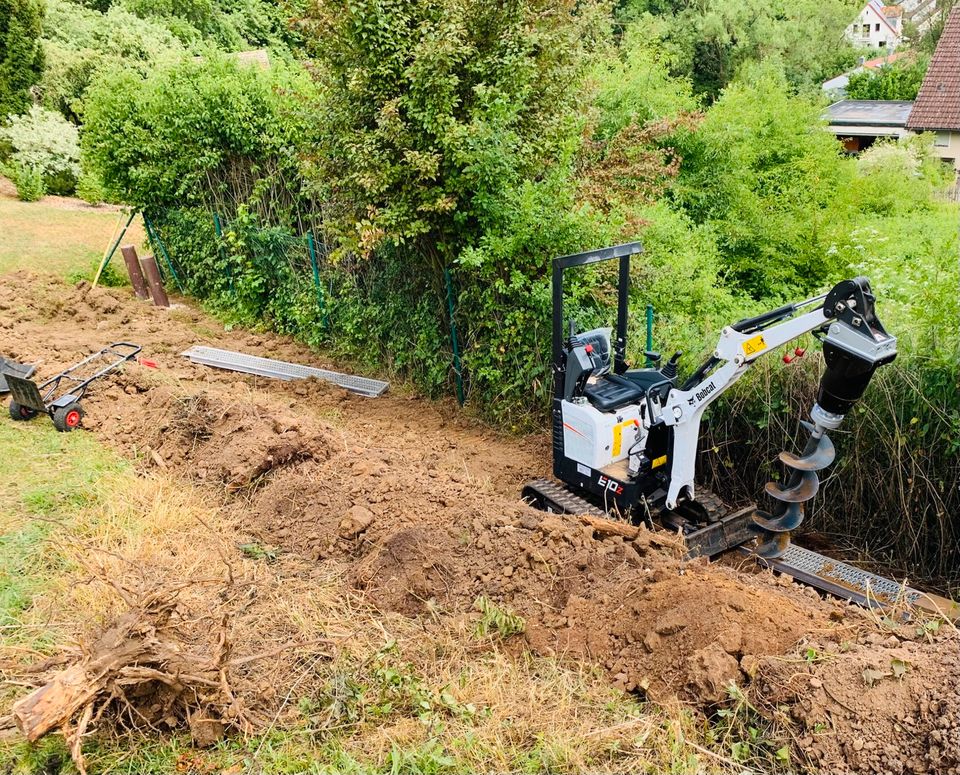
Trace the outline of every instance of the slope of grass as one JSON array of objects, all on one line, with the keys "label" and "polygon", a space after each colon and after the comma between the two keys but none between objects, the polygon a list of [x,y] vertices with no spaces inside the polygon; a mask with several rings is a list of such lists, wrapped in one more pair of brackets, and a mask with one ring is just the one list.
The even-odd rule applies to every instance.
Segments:
[{"label": "slope of grass", "polygon": [[[67,200],[56,197],[47,197],[36,203],[20,202],[10,195],[4,186],[0,186],[0,274],[25,269],[50,272],[65,276],[75,273],[91,274],[111,242],[121,214],[112,209],[88,207],[78,200]],[[144,238],[142,224],[138,216],[123,239],[124,244],[142,245]],[[121,267],[119,254],[114,258]]]}]

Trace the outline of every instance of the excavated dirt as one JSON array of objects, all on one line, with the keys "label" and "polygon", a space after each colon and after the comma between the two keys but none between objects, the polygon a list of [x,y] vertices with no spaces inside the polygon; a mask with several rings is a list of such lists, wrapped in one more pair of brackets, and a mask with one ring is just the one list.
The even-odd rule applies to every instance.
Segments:
[{"label": "excavated dirt", "polygon": [[546,474],[550,451],[545,436],[519,440],[501,437],[464,419],[452,406],[431,403],[395,389],[380,399],[365,399],[316,381],[284,383],[192,365],[178,354],[192,345],[203,344],[329,367],[300,345],[266,334],[228,331],[191,306],[162,311],[134,300],[128,290],[65,286],[56,280],[18,273],[4,278],[0,290],[0,355],[38,363],[41,377],[113,340],[135,340],[159,368],[132,366],[94,389],[85,401],[84,428],[141,462],[218,490],[254,542],[338,569],[380,609],[412,615],[467,612],[481,594],[525,618],[525,642],[534,652],[601,663],[617,686],[661,700],[676,698],[706,709],[725,699],[729,682],[752,683],[775,705],[784,706],[808,734],[800,743],[801,753],[826,771],[955,772],[960,758],[957,681],[960,641],[946,624],[936,636],[881,633],[871,616],[768,573],[742,572],[728,565],[683,561],[670,536],[642,531],[636,540],[599,536],[575,519],[544,514],[522,504],[516,496],[523,481]]}]

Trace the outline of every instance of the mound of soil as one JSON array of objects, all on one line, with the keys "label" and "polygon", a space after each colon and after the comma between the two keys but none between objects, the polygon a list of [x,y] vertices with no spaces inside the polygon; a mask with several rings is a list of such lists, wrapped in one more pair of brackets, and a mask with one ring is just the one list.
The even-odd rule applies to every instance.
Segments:
[{"label": "mound of soil", "polygon": [[785,704],[806,733],[799,746],[810,761],[824,772],[903,773],[954,775],[960,772],[960,694],[956,682],[960,669],[960,636],[955,629],[929,640],[922,627],[903,625],[894,632],[862,631],[850,642],[825,637],[808,642],[805,653],[793,659],[767,659],[760,665],[753,693],[768,703]]},{"label": "mound of soil", "polygon": [[[684,562],[670,535],[641,531],[635,540],[599,534],[575,518],[543,514],[518,501],[521,482],[544,474],[550,458],[546,436],[516,441],[473,425],[454,409],[395,392],[371,401],[318,382],[283,383],[195,366],[178,355],[198,343],[330,367],[293,342],[259,334],[228,332],[188,305],[166,311],[140,303],[125,289],[65,288],[61,283],[20,274],[8,277],[0,290],[0,354],[41,363],[40,374],[116,339],[140,342],[159,370],[132,367],[90,392],[84,426],[141,461],[216,489],[252,540],[336,571],[380,609],[418,617],[426,611],[464,615],[481,595],[525,618],[525,643],[532,651],[601,664],[617,686],[663,700],[676,697],[704,708],[723,700],[730,681],[761,687],[811,732],[803,747],[823,768],[901,772],[953,771],[957,758],[956,691],[957,640],[899,640],[897,645],[864,640],[878,634],[871,617],[772,575],[704,561]],[[903,674],[864,685],[865,670],[879,671],[894,659],[910,666]],[[810,662],[794,657],[797,643],[833,658]]]}]

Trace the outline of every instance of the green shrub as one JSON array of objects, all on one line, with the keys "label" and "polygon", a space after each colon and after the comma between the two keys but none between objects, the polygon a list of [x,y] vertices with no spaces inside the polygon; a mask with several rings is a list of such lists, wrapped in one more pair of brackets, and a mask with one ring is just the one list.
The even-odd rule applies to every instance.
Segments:
[{"label": "green shrub", "polygon": [[92,205],[99,205],[106,201],[107,197],[102,181],[94,175],[86,171],[82,171],[76,185],[76,196],[88,203]]},{"label": "green shrub", "polygon": [[922,56],[914,60],[899,60],[891,64],[885,65],[874,71],[864,69],[850,75],[845,94],[849,99],[862,100],[915,100],[929,64],[929,57]]},{"label": "green shrub", "polygon": [[838,268],[828,249],[850,216],[852,203],[843,196],[852,187],[854,172],[851,161],[841,157],[836,137],[821,129],[820,102],[792,95],[782,73],[772,65],[749,67],[741,79],[727,87],[696,130],[682,133],[675,139],[682,162],[674,197],[695,222],[706,223],[715,231],[725,270],[755,298],[773,298],[811,292]]},{"label": "green shrub", "polygon": [[40,200],[46,194],[42,172],[36,168],[16,162],[12,162],[0,166],[0,172],[10,179],[16,188],[18,197],[21,201],[32,202]]},{"label": "green shrub", "polygon": [[141,19],[120,6],[113,6],[103,13],[68,0],[48,0],[44,37],[47,65],[37,89],[43,105],[78,121],[82,120],[85,94],[97,74],[129,68],[143,76],[156,67],[179,58],[186,54],[183,45],[168,29],[158,22]]},{"label": "green shrub", "polygon": [[123,70],[103,74],[88,93],[83,144],[85,163],[103,180],[109,194],[117,200],[150,211],[209,203],[224,194],[234,180],[239,184],[238,201],[259,197],[288,199],[284,187],[299,189],[300,172],[296,149],[303,146],[314,124],[313,116],[290,107],[290,91],[309,96],[313,85],[300,68],[279,64],[267,71],[244,66],[226,58],[211,57],[203,61],[187,60],[156,69],[145,81],[134,72]]},{"label": "green shrub", "polygon": [[34,105],[26,115],[11,118],[7,126],[0,129],[0,135],[11,147],[10,162],[22,169],[28,169],[42,176],[45,189],[53,193],[68,195],[73,193],[80,172],[78,132],[76,127],[63,119],[59,114]]}]

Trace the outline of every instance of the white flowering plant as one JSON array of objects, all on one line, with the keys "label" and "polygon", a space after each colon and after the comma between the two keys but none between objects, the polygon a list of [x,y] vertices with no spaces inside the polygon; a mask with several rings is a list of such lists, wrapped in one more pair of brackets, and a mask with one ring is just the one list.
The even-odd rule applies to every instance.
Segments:
[{"label": "white flowering plant", "polygon": [[73,193],[80,171],[79,133],[77,127],[66,120],[58,113],[34,105],[29,112],[19,116],[10,116],[6,125],[0,128],[0,144],[9,147],[8,166],[32,171],[42,176],[46,189],[51,192],[64,195]]}]

